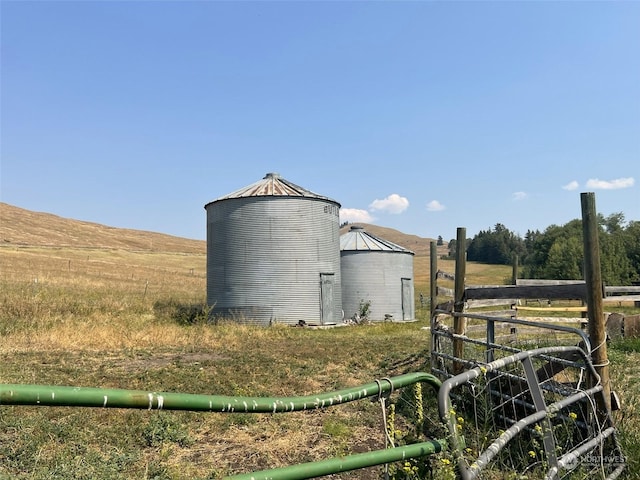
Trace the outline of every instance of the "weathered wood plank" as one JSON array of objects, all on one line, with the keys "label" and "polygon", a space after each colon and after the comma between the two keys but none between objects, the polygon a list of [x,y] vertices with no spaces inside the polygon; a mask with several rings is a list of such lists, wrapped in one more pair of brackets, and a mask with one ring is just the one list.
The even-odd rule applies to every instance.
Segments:
[{"label": "weathered wood plank", "polygon": [[578,284],[555,285],[543,285],[527,286],[513,285],[477,288],[467,288],[465,291],[465,300],[502,299],[511,299],[516,298],[523,299],[542,298],[551,300],[556,299],[575,299],[586,300],[587,291],[585,283]]},{"label": "weathered wood plank", "polygon": [[445,279],[453,281],[455,280],[455,275],[441,270],[438,270],[436,274],[436,278],[441,279]]},{"label": "weathered wood plank", "polygon": [[640,286],[605,286],[605,295],[609,296],[616,293],[635,293],[640,295]]},{"label": "weathered wood plank", "polygon": [[603,302],[609,304],[621,302],[640,302],[640,295],[619,295],[615,296],[608,296],[603,298]]},{"label": "weathered wood plank", "polygon": [[[505,298],[507,299],[494,299],[472,300],[467,300],[467,308],[477,308],[490,306],[513,305],[517,303],[517,299]],[[489,315],[484,312],[481,313]]]},{"label": "weathered wood plank", "polygon": [[579,284],[585,284],[585,280],[567,280],[545,279],[517,279],[516,285],[521,286],[526,286],[549,285],[556,285]]},{"label": "weathered wood plank", "polygon": [[543,311],[564,312],[587,312],[587,306],[579,307],[581,306],[548,307],[538,307],[518,306],[514,306],[515,310],[545,312]]},{"label": "weathered wood plank", "polygon": [[437,286],[437,296],[444,296],[453,297],[454,295],[454,291],[453,289],[439,286]]}]

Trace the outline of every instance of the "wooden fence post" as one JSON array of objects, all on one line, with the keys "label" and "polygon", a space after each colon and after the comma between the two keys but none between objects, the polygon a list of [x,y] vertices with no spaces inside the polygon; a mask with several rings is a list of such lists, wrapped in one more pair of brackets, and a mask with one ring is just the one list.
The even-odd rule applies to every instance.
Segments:
[{"label": "wooden fence post", "polygon": [[605,321],[603,309],[603,285],[602,281],[598,235],[598,222],[595,204],[595,196],[593,192],[581,193],[582,220],[583,224],[584,262],[588,318],[588,329],[592,352],[592,361],[601,381],[603,388],[603,399],[598,398],[598,406],[601,412],[611,412],[611,391],[609,375],[609,363],[607,353]]},{"label": "wooden fence post", "polygon": [[[454,297],[454,312],[462,313],[464,309],[464,297],[466,266],[466,229],[462,227],[457,227],[456,252],[455,276]],[[466,326],[466,318],[456,316],[454,319],[454,333],[460,335],[464,334]],[[453,344],[453,355],[457,358],[463,358],[464,346],[464,342],[458,339],[454,339]],[[464,368],[464,364],[455,361],[453,366],[455,374],[460,373]]]},{"label": "wooden fence post", "polygon": [[433,318],[437,302],[437,266],[438,262],[437,255],[437,246],[435,241],[431,241],[430,244],[430,318]]}]

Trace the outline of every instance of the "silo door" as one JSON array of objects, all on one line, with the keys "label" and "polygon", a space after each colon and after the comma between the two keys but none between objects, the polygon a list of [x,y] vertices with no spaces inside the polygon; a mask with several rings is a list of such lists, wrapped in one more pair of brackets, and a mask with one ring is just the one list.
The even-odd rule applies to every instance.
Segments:
[{"label": "silo door", "polygon": [[412,283],[410,278],[401,278],[402,286],[402,310],[403,320],[412,320],[411,315],[412,317],[411,301],[412,303]]},{"label": "silo door", "polygon": [[320,316],[320,323],[322,324],[334,322],[334,273],[320,273],[320,309],[321,307]]}]

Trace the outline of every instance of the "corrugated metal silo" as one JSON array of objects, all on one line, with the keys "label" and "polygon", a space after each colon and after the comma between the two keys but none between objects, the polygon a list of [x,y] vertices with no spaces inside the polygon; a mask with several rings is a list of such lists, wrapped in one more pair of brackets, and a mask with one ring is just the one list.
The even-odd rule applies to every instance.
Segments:
[{"label": "corrugated metal silo", "polygon": [[362,303],[370,302],[369,320],[378,321],[392,318],[394,320],[415,320],[413,262],[414,253],[400,246],[368,233],[361,227],[352,226],[350,231],[340,237],[342,285],[342,301],[345,318],[351,318],[360,311]]},{"label": "corrugated metal silo", "polygon": [[342,320],[339,239],[339,203],[289,182],[275,173],[268,173],[262,180],[218,199],[205,205],[207,216],[207,302],[212,308],[212,314],[243,322],[267,325],[271,323],[297,324],[302,320],[308,323],[329,324]]}]

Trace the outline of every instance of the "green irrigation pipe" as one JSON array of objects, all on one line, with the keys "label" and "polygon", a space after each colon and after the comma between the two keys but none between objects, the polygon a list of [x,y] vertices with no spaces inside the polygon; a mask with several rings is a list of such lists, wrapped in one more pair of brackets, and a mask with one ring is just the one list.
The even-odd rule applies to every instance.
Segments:
[{"label": "green irrigation pipe", "polygon": [[[437,392],[441,385],[441,381],[431,374],[418,372],[378,380],[364,385],[321,394],[298,397],[245,397],[142,391],[135,390],[36,385],[0,384],[0,405],[58,406],[179,410],[216,412],[275,413],[317,409],[390,393],[394,390],[418,383],[427,383]],[[258,472],[232,477],[237,480],[278,479],[305,479],[428,455],[441,451],[444,447],[444,441],[435,440],[428,442],[325,460],[318,462],[290,466],[269,471]]]},{"label": "green irrigation pipe", "polygon": [[323,408],[388,393],[396,389],[422,382],[430,384],[436,393],[442,383],[434,375],[418,372],[378,380],[364,385],[321,394],[296,397],[247,397],[143,391],[133,390],[36,385],[0,384],[0,405],[30,405],[117,408],[180,410],[218,412],[265,413],[276,413]]},{"label": "green irrigation pipe", "polygon": [[389,463],[433,454],[443,451],[446,447],[446,440],[432,440],[432,441],[414,444],[382,450],[329,459],[316,462],[295,465],[269,470],[225,477],[226,480],[301,480]]}]

